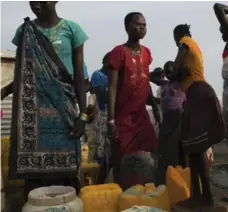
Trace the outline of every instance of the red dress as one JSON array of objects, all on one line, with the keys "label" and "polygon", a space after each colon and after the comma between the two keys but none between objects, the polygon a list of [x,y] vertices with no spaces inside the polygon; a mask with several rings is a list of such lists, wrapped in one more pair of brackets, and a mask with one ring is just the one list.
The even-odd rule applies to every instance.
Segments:
[{"label": "red dress", "polygon": [[141,55],[133,55],[127,47],[123,46],[116,46],[111,52],[109,58],[109,67],[111,70],[115,70],[119,72],[117,92],[115,111],[115,119],[117,134],[117,139],[114,143],[113,150],[113,155],[115,163],[119,163],[122,157],[127,154],[141,151],[150,152],[154,150],[157,146],[157,141],[154,129],[150,120],[146,107],[147,99],[150,93],[149,74],[149,65],[151,64],[152,60],[151,54],[149,49],[141,45]]}]

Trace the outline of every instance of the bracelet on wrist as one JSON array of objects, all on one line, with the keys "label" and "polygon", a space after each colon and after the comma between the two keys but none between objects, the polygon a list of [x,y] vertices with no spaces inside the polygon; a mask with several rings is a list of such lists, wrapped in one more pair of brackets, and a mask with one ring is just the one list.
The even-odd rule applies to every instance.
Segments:
[{"label": "bracelet on wrist", "polygon": [[87,122],[88,122],[89,118],[87,114],[85,113],[80,113],[79,117],[80,119],[81,120]]},{"label": "bracelet on wrist", "polygon": [[114,125],[115,124],[115,120],[113,119],[109,120],[108,121],[109,126],[110,125]]}]

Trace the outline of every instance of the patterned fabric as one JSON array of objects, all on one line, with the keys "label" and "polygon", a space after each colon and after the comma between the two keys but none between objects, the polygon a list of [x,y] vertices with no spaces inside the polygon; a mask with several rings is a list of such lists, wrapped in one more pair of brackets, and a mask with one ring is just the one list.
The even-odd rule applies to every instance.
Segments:
[{"label": "patterned fabric", "polygon": [[227,43],[223,52],[223,62],[222,73],[222,77],[224,81],[223,84],[223,114],[225,121],[225,122],[227,126],[225,127],[228,127],[228,43]]},{"label": "patterned fabric", "polygon": [[172,110],[178,110],[183,108],[183,104],[185,100],[185,95],[183,91],[182,90],[181,85],[177,82],[168,82],[163,86],[162,87],[161,101],[162,111],[163,113]]},{"label": "patterned fabric", "polygon": [[188,46],[188,52],[185,59],[183,66],[189,69],[191,73],[189,76],[184,78],[181,83],[183,89],[185,93],[188,89],[194,82],[199,81],[205,81],[203,64],[203,60],[201,51],[197,43],[191,38],[187,36],[185,36],[181,38],[180,43],[185,45]]},{"label": "patterned fabric", "polygon": [[[47,37],[52,44],[54,48],[55,51],[64,64],[67,69],[69,74],[72,76],[73,74],[73,66],[72,59],[73,49],[77,48],[83,44],[88,38],[84,31],[82,29],[78,24],[68,20],[62,19],[57,25],[51,28],[43,28],[41,27],[36,25],[39,30]],[[17,47],[20,42],[20,36],[22,32],[22,26],[20,26],[17,30],[12,42],[14,44],[15,44]],[[88,77],[87,68],[85,64],[84,65],[84,71],[85,79],[89,78]],[[32,22],[35,23],[35,21]]]},{"label": "patterned fabric", "polygon": [[155,132],[146,109],[146,105],[147,99],[150,93],[149,74],[149,65],[151,64],[152,60],[151,54],[149,49],[141,45],[141,54],[134,54],[126,47],[121,45],[114,48],[111,52],[108,59],[108,63],[110,70],[119,72],[115,110],[115,121],[117,134],[117,138],[113,144],[113,162],[118,163],[124,155],[139,151],[152,152],[157,146],[157,141]]},{"label": "patterned fabric", "polygon": [[43,177],[51,177],[76,176],[80,160],[81,149],[80,145],[80,141],[74,139],[69,136],[69,130],[72,129],[74,122],[78,115],[76,105],[76,100],[73,88],[68,82],[69,76],[67,70],[55,52],[52,45],[46,37],[38,30],[34,24],[26,19],[21,36],[21,41],[18,46],[18,53],[16,58],[15,73],[15,85],[13,103],[13,109],[10,163],[10,177],[36,178]]},{"label": "patterned fabric", "polygon": [[94,137],[93,141],[94,147],[94,160],[98,162],[100,164],[107,164],[110,157],[110,146],[109,139],[107,139],[107,109],[103,110],[105,111],[101,111],[99,110],[92,124],[93,133]]}]

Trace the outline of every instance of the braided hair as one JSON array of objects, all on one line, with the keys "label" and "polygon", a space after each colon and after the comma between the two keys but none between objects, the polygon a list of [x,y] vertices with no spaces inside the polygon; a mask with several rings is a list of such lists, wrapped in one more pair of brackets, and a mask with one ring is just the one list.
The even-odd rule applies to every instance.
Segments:
[{"label": "braided hair", "polygon": [[138,12],[132,12],[130,13],[125,16],[124,23],[126,31],[127,31],[131,23],[134,16],[137,15],[142,15],[142,13]]},{"label": "braided hair", "polygon": [[190,26],[191,25],[185,24],[182,24],[178,25],[175,27],[173,32],[175,33],[173,34],[180,38],[184,36],[188,36],[191,37]]}]

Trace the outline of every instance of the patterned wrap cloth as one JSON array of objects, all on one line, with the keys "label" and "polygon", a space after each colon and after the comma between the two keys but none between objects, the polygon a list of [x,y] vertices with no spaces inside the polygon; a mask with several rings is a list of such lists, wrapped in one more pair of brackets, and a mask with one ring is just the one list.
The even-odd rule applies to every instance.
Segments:
[{"label": "patterned wrap cloth", "polygon": [[[104,164],[108,165],[109,160],[110,156],[110,143],[108,138],[107,137],[107,98],[106,100],[108,89],[108,76],[101,70],[96,71],[92,74],[91,81],[92,88],[94,89],[96,97],[96,101],[95,105],[96,105],[98,111],[96,115],[92,124],[93,140],[94,151],[94,155],[93,156],[95,161],[102,165]],[[97,89],[98,89],[103,92],[97,92]]]},{"label": "patterned wrap cloth", "polygon": [[73,87],[70,83],[70,76],[62,61],[60,60],[51,43],[37,28],[35,24],[27,19],[22,28],[23,29],[16,59],[13,100],[13,107],[11,145],[9,171],[9,176],[12,178],[18,177],[25,178],[60,177],[75,177],[79,171],[81,152],[80,141],[70,137],[69,132],[72,128],[75,120],[78,116],[78,112],[76,106],[76,100]]},{"label": "patterned wrap cloth", "polygon": [[107,110],[106,108],[103,110],[98,110],[98,112],[92,124],[92,127],[94,135],[93,143],[94,145],[94,159],[100,164],[105,164],[107,163],[109,159],[111,154],[109,138],[108,140],[107,135]]}]

